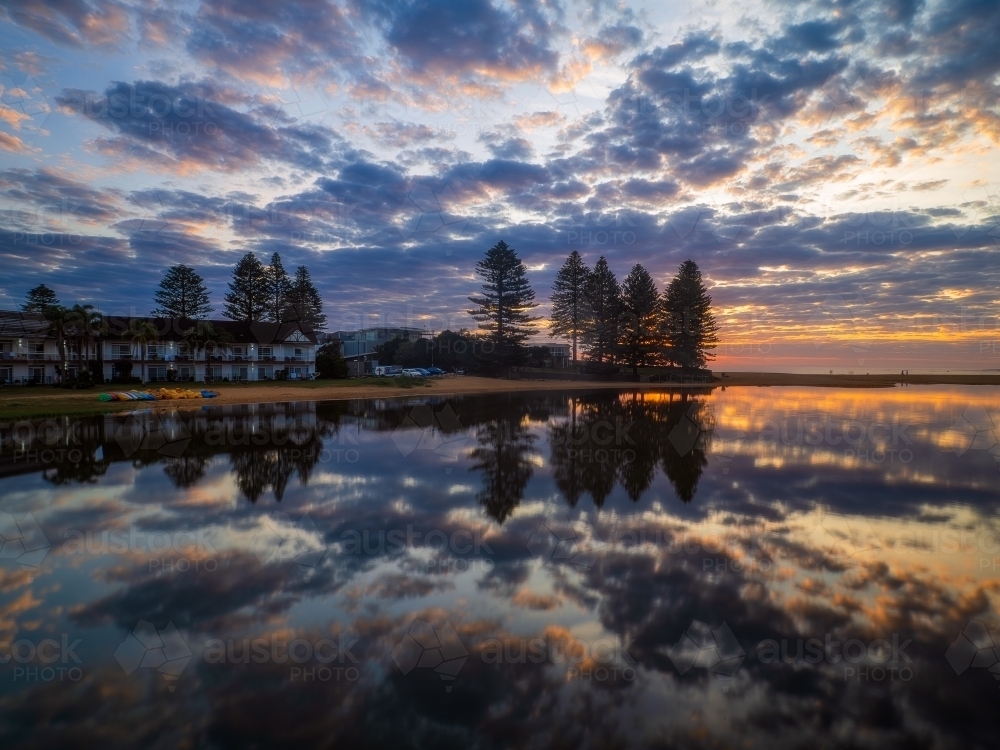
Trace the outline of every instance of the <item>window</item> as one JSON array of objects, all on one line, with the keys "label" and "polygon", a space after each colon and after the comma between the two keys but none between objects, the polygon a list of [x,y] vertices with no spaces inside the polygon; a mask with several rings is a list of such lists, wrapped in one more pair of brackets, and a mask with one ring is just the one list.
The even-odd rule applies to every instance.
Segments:
[{"label": "window", "polygon": [[44,343],[33,343],[28,346],[31,353],[38,354],[44,354]]},{"label": "window", "polygon": [[127,344],[112,344],[112,358],[127,358],[131,356],[131,347]]},{"label": "window", "polygon": [[269,357],[273,356],[273,347],[267,346],[269,347],[263,347],[263,346],[259,348],[259,353],[260,357]]}]

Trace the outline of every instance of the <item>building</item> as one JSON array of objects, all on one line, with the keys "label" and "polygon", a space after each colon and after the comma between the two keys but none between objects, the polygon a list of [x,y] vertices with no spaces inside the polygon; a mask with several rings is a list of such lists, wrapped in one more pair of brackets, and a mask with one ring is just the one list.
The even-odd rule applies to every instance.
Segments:
[{"label": "building", "polygon": [[[41,316],[9,311],[0,311],[0,384],[54,383],[58,376],[62,358],[54,335],[50,331],[50,324]],[[68,362],[78,368],[79,353],[74,346],[68,357]]]},{"label": "building", "polygon": [[[102,336],[100,343],[103,376],[107,381],[116,377],[139,376],[150,382],[171,381],[262,381],[278,379],[308,379],[314,376],[317,335],[308,324],[295,322],[279,323],[220,320],[207,321],[226,343],[198,340],[190,334],[199,324],[192,320],[152,318],[112,318],[107,319],[108,332]],[[134,342],[132,334],[143,321],[151,324],[158,330],[156,339],[143,345]]]},{"label": "building", "polygon": [[348,360],[373,355],[377,347],[394,339],[412,340],[426,337],[430,334],[426,330],[413,327],[381,327],[363,329],[352,331],[336,331],[326,336],[341,340],[343,358]]},{"label": "building", "polygon": [[552,364],[553,368],[564,368],[569,366],[571,357],[571,348],[569,344],[557,343],[546,344]]},{"label": "building", "polygon": [[[305,323],[248,323],[228,320],[196,321],[179,319],[112,317],[104,319],[104,328],[93,343],[81,350],[81,344],[71,338],[67,342],[67,378],[74,379],[81,368],[90,369],[97,379],[108,381],[140,377],[149,382],[242,380],[307,379],[314,376],[317,334]],[[62,354],[49,324],[42,316],[0,311],[0,384],[56,383],[62,376]],[[136,342],[134,333],[142,323],[150,323],[157,334],[145,343]],[[225,343],[210,341],[204,334],[192,336],[206,321]]]}]

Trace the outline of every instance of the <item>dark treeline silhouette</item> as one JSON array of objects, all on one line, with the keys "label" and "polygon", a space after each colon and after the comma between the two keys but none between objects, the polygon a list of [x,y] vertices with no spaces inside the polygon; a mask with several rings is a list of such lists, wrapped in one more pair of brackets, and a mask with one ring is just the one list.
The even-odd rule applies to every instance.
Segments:
[{"label": "dark treeline silhouette", "polygon": [[549,441],[549,461],[557,487],[572,507],[587,493],[599,508],[618,485],[634,501],[640,500],[661,470],[683,502],[692,500],[705,465],[710,429],[704,399],[689,393],[597,392],[571,394],[534,394],[425,399],[422,404],[394,400],[229,406],[205,410],[36,421],[37,428],[0,424],[0,475],[40,471],[46,480],[56,484],[93,483],[115,462],[127,461],[138,467],[160,465],[176,488],[191,488],[203,480],[214,458],[227,456],[241,494],[254,503],[269,491],[280,502],[293,476],[304,486],[325,452],[340,449],[326,440],[339,435],[346,422],[379,432],[431,429],[447,440],[466,434],[469,470],[480,477],[479,501],[489,516],[502,524],[522,501],[534,472],[540,434]]},{"label": "dark treeline silhouette", "polygon": [[690,502],[696,493],[698,480],[707,462],[706,453],[711,430],[706,422],[705,401],[686,392],[646,394],[630,392],[567,397],[568,417],[549,426],[550,459],[557,485],[569,504],[575,507],[584,493],[589,494],[596,506],[601,507],[616,485],[620,485],[633,501],[638,501],[650,486],[658,468],[664,472],[681,501]]}]

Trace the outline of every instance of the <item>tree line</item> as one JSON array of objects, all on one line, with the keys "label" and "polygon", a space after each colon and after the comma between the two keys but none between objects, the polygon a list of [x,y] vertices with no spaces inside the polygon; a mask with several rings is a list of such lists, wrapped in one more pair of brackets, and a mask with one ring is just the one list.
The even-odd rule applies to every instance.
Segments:
[{"label": "tree line", "polygon": [[[252,252],[247,252],[234,267],[224,300],[223,316],[231,320],[246,322],[302,322],[310,324],[315,330],[324,330],[326,323],[322,300],[306,266],[299,266],[292,278],[285,269],[279,253],[275,252],[266,267]],[[203,279],[194,268],[182,264],[169,267],[153,295],[157,305],[150,313],[150,317],[204,320],[214,311]],[[61,305],[54,291],[43,283],[28,291],[21,311],[53,319],[74,308],[93,310],[92,304],[67,308]]]},{"label": "tree line", "polygon": [[[266,266],[251,252],[247,252],[235,266],[224,299],[223,316],[232,320],[252,323],[259,322],[302,322],[310,324],[316,330],[324,330],[326,323],[322,301],[306,266],[299,266],[293,278],[285,269],[279,253],[275,252]],[[201,276],[192,268],[181,264],[173,266],[167,271],[154,295],[157,306],[151,313],[153,317],[203,319],[213,311],[207,289]]]},{"label": "tree line", "polygon": [[[650,273],[640,264],[636,264],[620,284],[603,255],[591,270],[577,251],[572,251],[557,274],[551,294],[552,311],[549,335],[570,340],[574,362],[578,362],[580,347],[585,351],[591,371],[629,366],[636,375],[639,367],[663,365],[703,369],[714,356],[718,331],[709,295],[696,262],[686,260],[661,295]],[[538,318],[530,314],[537,305],[524,265],[515,250],[501,240],[475,265],[482,282],[482,293],[469,299],[476,307],[468,312],[478,321],[479,335],[493,344],[491,353],[481,355],[485,366],[514,366],[527,363],[531,353],[525,342],[536,333]]]}]

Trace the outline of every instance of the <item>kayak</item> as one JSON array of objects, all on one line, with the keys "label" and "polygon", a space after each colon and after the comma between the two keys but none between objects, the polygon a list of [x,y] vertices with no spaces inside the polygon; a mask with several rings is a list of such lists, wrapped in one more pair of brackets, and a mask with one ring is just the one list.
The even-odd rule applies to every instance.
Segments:
[{"label": "kayak", "polygon": [[198,399],[214,398],[218,396],[217,392],[209,390],[171,389],[166,388],[162,388],[152,391],[126,391],[103,393],[96,397],[101,401],[144,401],[167,400]]}]

